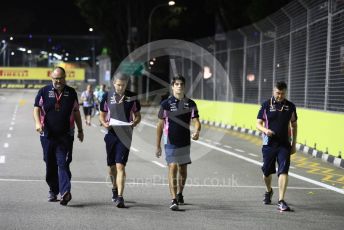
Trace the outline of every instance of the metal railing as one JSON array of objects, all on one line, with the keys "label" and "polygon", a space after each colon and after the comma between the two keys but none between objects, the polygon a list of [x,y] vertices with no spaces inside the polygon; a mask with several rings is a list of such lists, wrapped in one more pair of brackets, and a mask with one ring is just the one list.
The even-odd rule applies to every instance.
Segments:
[{"label": "metal railing", "polygon": [[[226,70],[229,76],[217,76],[215,66],[208,66],[213,75],[207,79],[203,78],[191,93],[193,98],[212,100],[232,101],[246,103],[259,103],[271,96],[274,82],[282,80],[288,83],[288,98],[300,107],[329,111],[344,112],[344,0],[295,0],[272,15],[252,25],[209,38],[199,39],[196,43],[213,54]],[[196,75],[204,66],[194,66],[185,59],[181,58],[175,61],[181,62],[179,70],[193,82]],[[231,94],[227,90],[232,90],[233,99],[225,96]],[[228,79],[231,87],[223,87]]]}]

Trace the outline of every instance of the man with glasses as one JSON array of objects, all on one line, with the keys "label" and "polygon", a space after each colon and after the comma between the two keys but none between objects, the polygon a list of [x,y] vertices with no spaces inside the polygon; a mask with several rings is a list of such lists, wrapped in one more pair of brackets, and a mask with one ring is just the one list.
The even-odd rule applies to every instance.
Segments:
[{"label": "man with glasses", "polygon": [[40,135],[40,139],[43,150],[43,154],[46,165],[46,181],[49,187],[48,201],[51,202],[57,201],[58,193],[61,197],[60,204],[65,206],[72,199],[71,190],[71,174],[69,166],[72,160],[72,153],[74,137],[75,123],[76,123],[78,130],[77,136],[82,143],[84,137],[82,127],[82,122],[79,110],[79,105],[76,91],[72,88],[66,85],[66,71],[61,67],[56,67],[50,74],[53,83],[40,89],[35,99],[33,114],[35,122],[35,129]]},{"label": "man with glasses", "polygon": [[262,149],[263,159],[263,164],[262,168],[264,181],[266,186],[266,191],[263,199],[264,204],[271,204],[271,200],[273,193],[271,185],[272,178],[272,174],[276,173],[275,163],[278,162],[278,184],[279,190],[278,209],[281,211],[290,211],[290,208],[284,200],[286,190],[288,182],[288,172],[290,164],[290,156],[296,152],[297,124],[297,117],[296,108],[294,104],[286,99],[286,94],[287,86],[285,82],[281,81],[276,83],[273,90],[273,96],[262,104],[257,117],[257,129],[261,131],[263,136],[263,145]]},{"label": "man with glasses", "polygon": [[[156,152],[156,156],[160,157],[162,153],[161,144],[161,138],[164,133],[165,155],[166,161],[168,165],[168,177],[170,193],[172,198],[170,209],[174,211],[179,209],[179,205],[184,204],[184,199],[182,194],[187,177],[187,165],[191,163],[190,152],[191,138],[194,140],[198,140],[201,127],[199,120],[198,110],[195,102],[185,96],[185,77],[178,75],[172,79],[172,96],[161,102],[160,110],[158,115],[159,121],[157,127]],[[191,136],[190,127],[191,120],[194,124],[195,131]]]}]

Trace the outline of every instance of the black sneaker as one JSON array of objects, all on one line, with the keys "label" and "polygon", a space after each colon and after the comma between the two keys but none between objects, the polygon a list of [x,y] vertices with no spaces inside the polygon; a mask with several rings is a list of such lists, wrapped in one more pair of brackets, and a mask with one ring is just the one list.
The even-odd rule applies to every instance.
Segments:
[{"label": "black sneaker", "polygon": [[49,190],[48,198],[48,202],[53,202],[57,201],[57,196],[54,192],[50,191]]},{"label": "black sneaker", "polygon": [[119,208],[124,208],[125,207],[124,200],[122,196],[118,196],[115,202],[116,207]]},{"label": "black sneaker", "polygon": [[175,211],[179,209],[178,203],[176,199],[174,199],[171,201],[170,208],[172,211]]},{"label": "black sneaker", "polygon": [[270,192],[265,192],[264,196],[264,200],[263,201],[265,205],[271,204],[271,199],[273,195],[273,190],[272,187]]},{"label": "black sneaker", "polygon": [[61,198],[60,203],[61,205],[66,206],[68,203],[72,198],[72,197],[71,193],[67,191],[68,192],[65,192]]},{"label": "black sneaker", "polygon": [[117,188],[113,188],[112,191],[112,202],[116,202],[116,201],[118,198],[118,192]]},{"label": "black sneaker", "polygon": [[178,193],[176,197],[176,199],[179,205],[184,205],[184,201],[182,193]]},{"label": "black sneaker", "polygon": [[290,208],[284,200],[280,200],[279,202],[278,200],[278,210],[283,211],[291,211],[291,209]]}]

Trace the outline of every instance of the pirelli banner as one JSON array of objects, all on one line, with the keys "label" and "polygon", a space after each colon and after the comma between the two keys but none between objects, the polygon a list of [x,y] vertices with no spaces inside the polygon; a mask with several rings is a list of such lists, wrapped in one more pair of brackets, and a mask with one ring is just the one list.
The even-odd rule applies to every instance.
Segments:
[{"label": "pirelli banner", "polygon": [[[53,69],[51,68],[38,68],[16,67],[0,67],[0,80],[50,80],[50,74]],[[66,69],[66,80],[69,81],[84,81],[85,77],[85,70],[81,68],[75,68],[71,69]]]}]

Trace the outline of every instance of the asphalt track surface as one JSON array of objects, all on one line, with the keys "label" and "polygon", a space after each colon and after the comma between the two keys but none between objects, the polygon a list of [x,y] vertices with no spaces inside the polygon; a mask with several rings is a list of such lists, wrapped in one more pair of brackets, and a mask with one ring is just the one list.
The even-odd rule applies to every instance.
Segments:
[{"label": "asphalt track surface", "polygon": [[38,134],[35,133],[32,113],[35,90],[0,90],[0,229],[177,229],[323,229],[344,229],[344,170],[299,153],[293,157],[286,200],[294,211],[280,213],[277,209],[277,178],[272,179],[275,192],[272,205],[262,205],[264,189],[260,167],[261,155],[259,143],[253,137],[210,127],[203,126],[200,140],[192,143],[192,163],[189,167],[187,185],[184,192],[186,205],[180,207],[180,211],[172,212],[169,208],[170,199],[167,182],[167,169],[163,157],[158,159],[154,156],[155,140],[156,108],[143,108],[143,121],[135,130],[132,146],[127,167],[127,182],[124,196],[127,208],[118,210],[111,201],[111,188],[107,174],[105,147],[103,139],[104,131],[94,117],[92,127],[84,127],[85,139],[83,143],[75,141],[73,159],[71,166],[73,199],[66,207],[62,206],[57,202],[47,202],[48,187],[45,182],[45,168]]}]

